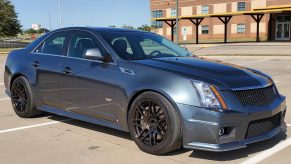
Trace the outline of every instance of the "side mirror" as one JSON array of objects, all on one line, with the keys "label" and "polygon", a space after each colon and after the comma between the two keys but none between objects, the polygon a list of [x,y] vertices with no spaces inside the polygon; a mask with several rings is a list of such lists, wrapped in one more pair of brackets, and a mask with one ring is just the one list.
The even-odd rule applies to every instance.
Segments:
[{"label": "side mirror", "polygon": [[96,60],[100,60],[104,61],[105,59],[105,57],[103,56],[98,48],[94,48],[90,49],[87,49],[84,53],[84,58],[89,59]]}]

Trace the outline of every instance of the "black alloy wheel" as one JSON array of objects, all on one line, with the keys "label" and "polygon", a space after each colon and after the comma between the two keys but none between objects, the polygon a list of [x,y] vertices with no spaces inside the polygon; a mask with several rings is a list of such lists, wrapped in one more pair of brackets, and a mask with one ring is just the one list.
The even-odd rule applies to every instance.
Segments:
[{"label": "black alloy wheel", "polygon": [[34,117],[42,113],[42,112],[36,109],[33,96],[33,93],[29,83],[27,79],[21,76],[19,77],[18,77],[12,82],[10,91],[11,93],[11,101],[15,112],[19,117],[26,118]]},{"label": "black alloy wheel", "polygon": [[140,149],[148,153],[158,155],[167,153],[177,149],[181,147],[182,143],[182,130],[179,116],[176,110],[172,104],[163,96],[157,93],[153,92],[144,92],[138,96],[133,102],[130,108],[128,119],[129,130],[133,139],[136,143]]},{"label": "black alloy wheel", "polygon": [[164,113],[164,109],[156,102],[150,99],[142,102],[137,106],[137,108],[134,113],[134,125],[135,133],[137,134],[137,138],[144,144],[150,146],[155,146],[161,143],[166,136],[168,127],[167,126],[167,121]]},{"label": "black alloy wheel", "polygon": [[12,104],[14,109],[18,111],[20,113],[22,113],[26,111],[28,101],[27,98],[27,94],[25,90],[25,88],[23,84],[20,82],[18,81],[14,83],[11,89],[11,98]]}]

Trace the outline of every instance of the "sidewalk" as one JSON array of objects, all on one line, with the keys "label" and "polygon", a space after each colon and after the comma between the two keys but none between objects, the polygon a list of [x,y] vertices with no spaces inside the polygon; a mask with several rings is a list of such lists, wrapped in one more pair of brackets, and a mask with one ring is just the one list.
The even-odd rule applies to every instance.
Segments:
[{"label": "sidewalk", "polygon": [[235,55],[242,56],[291,56],[291,42],[258,42],[260,43],[252,42],[247,42],[246,43],[242,43],[212,44],[193,44],[183,45],[181,46],[185,47],[194,54],[196,55],[203,56],[225,56],[223,55],[230,56],[237,56]]}]

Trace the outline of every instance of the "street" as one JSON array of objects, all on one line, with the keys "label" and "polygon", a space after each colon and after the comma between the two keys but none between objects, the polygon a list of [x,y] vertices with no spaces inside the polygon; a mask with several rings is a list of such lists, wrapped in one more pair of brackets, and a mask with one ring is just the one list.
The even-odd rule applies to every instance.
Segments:
[{"label": "street", "polygon": [[[291,141],[291,114],[288,109],[285,120],[288,125],[288,130],[286,134],[281,134],[272,139],[249,145],[247,148],[228,152],[220,152],[222,153],[183,149],[161,156],[156,156],[147,154],[138,149],[134,141],[130,139],[130,134],[116,130],[88,123],[70,119],[50,114],[45,114],[35,118],[27,119],[19,118],[14,112],[9,98],[4,92],[3,75],[6,56],[0,56],[1,69],[0,88],[0,164],[11,164],[36,163],[40,164],[53,163],[68,163],[72,164],[77,163],[143,163],[215,163],[219,162],[236,163],[240,163],[244,162],[251,163],[261,162],[266,163],[290,163]],[[239,65],[256,69],[269,74],[272,76],[281,94],[287,96],[287,105],[291,107],[291,57],[285,56],[280,57],[272,56],[257,57],[245,56],[226,56],[220,57],[216,56],[210,58],[220,60]]]}]

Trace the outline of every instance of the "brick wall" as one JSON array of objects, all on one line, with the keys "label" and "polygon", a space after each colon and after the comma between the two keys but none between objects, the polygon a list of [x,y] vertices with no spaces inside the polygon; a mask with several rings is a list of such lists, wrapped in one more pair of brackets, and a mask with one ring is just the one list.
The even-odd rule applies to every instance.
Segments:
[{"label": "brick wall", "polygon": [[[255,8],[258,8],[270,6],[287,5],[291,5],[291,0],[214,0],[180,0],[179,5],[180,11],[178,14],[179,16],[183,13],[185,17],[185,13],[194,15],[200,12],[196,10],[201,10],[201,6],[205,5],[209,5],[209,13],[220,12],[224,11],[229,12],[236,12],[237,6],[237,2],[246,2],[246,10],[249,11]],[[234,16],[230,21],[228,25],[228,34],[229,38],[254,38],[256,35],[256,22],[249,16]],[[215,18],[207,18],[202,21],[201,26],[207,25],[209,26],[209,34],[201,34],[201,27],[199,29],[199,37],[203,39],[214,39],[223,38],[224,34],[224,30],[223,23],[219,19],[214,17]],[[164,16],[166,18],[166,10],[176,7],[176,0],[150,0],[151,10],[163,10]],[[181,41],[183,38],[182,33],[182,29],[184,26],[189,31],[187,36],[187,40],[193,40],[195,37],[195,27],[190,21],[186,20],[182,20],[179,24],[179,37]],[[268,28],[270,18],[269,14],[265,14],[261,22],[260,26],[260,37],[267,38],[269,30]],[[246,28],[245,33],[241,34],[236,32],[236,24],[245,24]],[[160,29],[165,37],[170,38],[169,27],[164,22],[163,29]],[[273,34],[275,33],[275,22],[273,22],[271,30]],[[192,13],[188,11],[192,9]],[[270,37],[274,40],[274,36]],[[189,29],[193,29],[190,32]],[[184,12],[181,12],[183,10]]]}]

